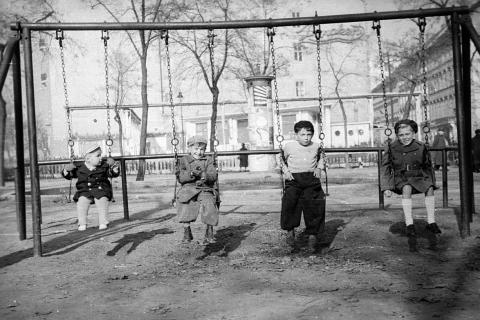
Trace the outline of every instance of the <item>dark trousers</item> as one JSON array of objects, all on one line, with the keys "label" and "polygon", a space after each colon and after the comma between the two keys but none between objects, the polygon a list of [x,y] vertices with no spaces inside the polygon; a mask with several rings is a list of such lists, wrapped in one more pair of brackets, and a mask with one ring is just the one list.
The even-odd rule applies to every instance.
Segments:
[{"label": "dark trousers", "polygon": [[284,230],[292,230],[300,225],[302,210],[306,227],[306,234],[313,235],[317,235],[323,233],[325,225],[325,194],[322,188],[321,183],[319,178],[314,177],[313,172],[304,172],[302,173],[293,173],[294,180],[287,180],[285,183],[285,191],[282,199],[281,222],[281,228]]}]

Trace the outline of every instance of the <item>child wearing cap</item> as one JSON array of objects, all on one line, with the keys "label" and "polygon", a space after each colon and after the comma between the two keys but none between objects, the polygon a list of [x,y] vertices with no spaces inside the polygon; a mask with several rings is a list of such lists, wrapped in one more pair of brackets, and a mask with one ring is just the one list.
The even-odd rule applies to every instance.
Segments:
[{"label": "child wearing cap", "polygon": [[113,158],[109,157],[105,160],[101,159],[102,149],[98,146],[94,146],[86,151],[85,156],[85,161],[78,165],[71,163],[66,165],[62,171],[62,176],[69,180],[77,177],[76,190],[73,200],[77,203],[78,231],[82,231],[86,230],[87,224],[87,217],[89,208],[91,204],[95,203],[99,213],[99,230],[107,229],[108,222],[107,218],[109,202],[113,196],[111,184],[109,180],[110,177],[118,177],[120,173],[118,164]]},{"label": "child wearing cap", "polygon": [[[381,189],[387,197],[391,197],[392,192],[397,194],[402,195],[402,205],[406,227],[406,233],[408,240],[409,250],[413,252],[418,252],[416,232],[412,212],[412,194],[416,194],[423,193],[427,214],[427,229],[436,236],[442,232],[435,221],[435,205],[434,190],[437,189],[435,182],[435,177],[432,162],[428,150],[425,144],[415,139],[415,135],[418,130],[418,126],[415,121],[408,119],[404,119],[399,121],[394,125],[394,129],[397,139],[390,144],[390,149],[386,149],[382,163]],[[436,244],[431,243],[432,247]]]},{"label": "child wearing cap", "polygon": [[209,243],[213,242],[213,226],[218,225],[219,214],[217,204],[216,206],[217,192],[215,185],[217,178],[217,172],[212,157],[205,155],[207,141],[204,137],[198,136],[189,138],[187,143],[188,149],[188,153],[185,157],[180,158],[176,174],[177,179],[181,186],[177,193],[177,205],[179,222],[184,224],[184,235],[183,242],[189,242],[193,240],[192,232],[190,227],[190,223],[195,221],[200,213],[202,223],[206,224],[206,229],[204,243]]}]

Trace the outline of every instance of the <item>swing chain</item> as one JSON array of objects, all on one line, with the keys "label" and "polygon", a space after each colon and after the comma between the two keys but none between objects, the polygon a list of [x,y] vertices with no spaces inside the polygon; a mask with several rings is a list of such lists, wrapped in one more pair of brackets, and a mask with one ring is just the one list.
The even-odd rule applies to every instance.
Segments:
[{"label": "swing chain", "polygon": [[428,147],[429,143],[429,137],[430,129],[428,117],[428,108],[427,87],[426,64],[425,36],[426,18],[422,17],[418,19],[417,25],[418,25],[420,32],[419,40],[421,51],[420,56],[422,72],[422,85],[423,93],[422,104],[424,115],[424,124],[422,130],[424,134],[425,143]]},{"label": "swing chain", "polygon": [[168,30],[162,30],[162,34],[161,36],[165,41],[166,58],[167,64],[167,71],[169,91],[169,100],[171,113],[172,131],[172,135],[171,144],[173,148],[174,154],[174,161],[175,173],[178,168],[178,148],[179,140],[176,133],[175,114],[175,107],[173,99],[173,95],[171,69],[170,56],[168,40],[169,36],[168,34]]},{"label": "swing chain", "polygon": [[[278,87],[277,82],[276,63],[275,54],[274,41],[275,31],[273,27],[269,27],[267,30],[267,35],[269,39],[270,50],[271,54],[272,62],[272,66],[273,82],[274,86],[273,90],[275,103],[275,112],[277,123],[277,129],[278,135],[277,133],[276,139],[278,143],[280,151],[280,154],[283,158],[283,149],[282,142],[284,141],[284,137],[282,134],[280,118],[280,114],[278,98]],[[283,159],[279,160],[281,172],[283,172],[284,168],[284,164]]]},{"label": "swing chain", "polygon": [[317,65],[318,77],[318,94],[319,112],[318,116],[320,148],[321,152],[321,159],[325,159],[324,141],[325,135],[323,131],[323,100],[322,89],[321,82],[322,84],[321,69],[321,54],[320,49],[321,29],[321,25],[315,26],[314,24],[313,28],[313,32],[315,36],[316,40]]},{"label": "swing chain", "polygon": [[105,88],[106,100],[105,105],[106,103],[107,117],[107,138],[106,142],[108,155],[111,156],[111,148],[113,145],[113,140],[111,134],[110,108],[109,93],[109,69],[108,50],[109,30],[101,30],[101,38],[104,43],[104,55],[105,67],[104,65],[105,71]]},{"label": "swing chain", "polygon": [[65,104],[66,113],[67,121],[67,127],[68,139],[67,144],[69,148],[69,153],[70,159],[73,163],[75,157],[74,152],[74,143],[72,131],[72,123],[71,110],[69,105],[68,88],[65,66],[64,48],[63,46],[64,34],[62,29],[56,29],[56,38],[59,42],[60,51],[61,65],[63,84]]},{"label": "swing chain", "polygon": [[387,99],[386,94],[385,78],[384,65],[384,61],[381,42],[381,35],[380,30],[381,28],[380,21],[374,20],[372,25],[372,29],[376,30],[378,46],[379,54],[379,60],[381,76],[382,89],[382,93],[384,109],[386,128],[384,132],[387,137],[387,143],[390,144],[391,140],[390,136],[392,135],[392,131],[390,128]]}]

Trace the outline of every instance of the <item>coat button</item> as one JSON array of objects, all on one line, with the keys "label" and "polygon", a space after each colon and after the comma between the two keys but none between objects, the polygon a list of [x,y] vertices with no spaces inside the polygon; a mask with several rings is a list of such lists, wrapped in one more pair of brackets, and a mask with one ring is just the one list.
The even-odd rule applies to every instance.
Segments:
[{"label": "coat button", "polygon": [[91,186],[91,183],[89,182],[86,184],[89,186]]},{"label": "coat button", "polygon": [[89,190],[92,190],[90,187]]}]

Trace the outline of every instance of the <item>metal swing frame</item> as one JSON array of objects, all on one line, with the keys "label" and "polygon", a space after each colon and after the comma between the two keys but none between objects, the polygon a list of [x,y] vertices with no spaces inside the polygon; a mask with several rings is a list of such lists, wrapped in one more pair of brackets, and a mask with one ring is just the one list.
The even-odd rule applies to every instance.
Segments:
[{"label": "metal swing frame", "polygon": [[[12,60],[15,116],[17,166],[15,173],[16,177],[17,213],[20,239],[26,239],[25,215],[25,159],[24,154],[22,102],[20,54],[20,40],[24,49],[25,92],[27,111],[27,121],[29,141],[31,193],[33,240],[33,256],[42,256],[41,235],[41,206],[37,144],[33,66],[31,33],[37,31],[74,30],[181,30],[251,28],[260,28],[340,23],[439,16],[450,16],[452,23],[452,42],[455,97],[458,126],[460,193],[461,212],[459,216],[460,233],[462,237],[470,235],[470,224],[472,220],[473,200],[471,196],[473,188],[472,160],[470,156],[471,144],[471,135],[470,48],[470,39],[480,52],[480,39],[470,19],[470,8],[464,6],[442,8],[378,12],[355,14],[274,19],[253,20],[196,22],[112,23],[25,23],[15,22],[10,25],[15,34],[8,41],[0,67],[0,88],[2,88]],[[128,211],[128,206],[125,173],[122,169],[122,185],[124,201],[124,210]],[[119,157],[122,167],[129,157]],[[262,154],[273,152],[278,154],[278,151],[264,150]]]}]

